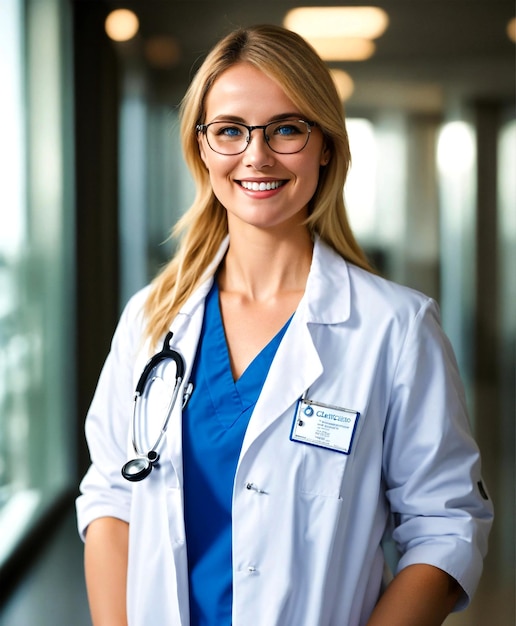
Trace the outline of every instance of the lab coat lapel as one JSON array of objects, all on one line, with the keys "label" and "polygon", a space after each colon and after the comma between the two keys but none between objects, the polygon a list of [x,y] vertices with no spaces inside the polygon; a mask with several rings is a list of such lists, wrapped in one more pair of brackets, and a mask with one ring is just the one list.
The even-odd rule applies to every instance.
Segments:
[{"label": "lab coat lapel", "polygon": [[252,443],[279,417],[293,405],[315,382],[322,374],[324,370],[319,352],[325,347],[316,340],[320,334],[317,330],[318,326],[343,323],[350,317],[350,299],[349,276],[346,262],[317,238],[315,242],[312,264],[307,282],[305,293],[279,347],[258,400],[247,430],[242,449],[242,456]]},{"label": "lab coat lapel", "polygon": [[248,426],[242,448],[243,455],[250,445],[282,414],[301,397],[305,389],[309,388],[322,373],[323,368],[308,327],[304,320],[294,318],[280,345],[273,361],[263,388]]}]

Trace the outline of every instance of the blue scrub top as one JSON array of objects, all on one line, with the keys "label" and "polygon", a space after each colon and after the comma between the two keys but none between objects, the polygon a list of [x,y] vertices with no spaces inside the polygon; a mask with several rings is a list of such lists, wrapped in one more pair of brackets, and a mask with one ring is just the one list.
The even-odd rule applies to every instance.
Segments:
[{"label": "blue scrub top", "polygon": [[185,510],[185,520],[188,558],[190,598],[190,626],[230,626],[232,617],[232,521],[231,517],[234,476],[247,425],[264,383],[275,353],[288,326],[289,321],[255,358],[236,382],[233,378],[226,339],[220,311],[218,286],[216,279],[207,297],[202,332],[191,378],[195,390],[183,414],[183,447]]}]

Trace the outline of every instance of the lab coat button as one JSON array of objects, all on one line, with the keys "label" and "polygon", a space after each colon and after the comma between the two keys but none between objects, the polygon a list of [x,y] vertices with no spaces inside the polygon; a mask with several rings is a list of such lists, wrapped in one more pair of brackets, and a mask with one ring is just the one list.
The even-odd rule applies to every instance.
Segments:
[{"label": "lab coat button", "polygon": [[257,571],[256,567],[252,566],[249,566],[247,569],[249,574],[255,574]]}]

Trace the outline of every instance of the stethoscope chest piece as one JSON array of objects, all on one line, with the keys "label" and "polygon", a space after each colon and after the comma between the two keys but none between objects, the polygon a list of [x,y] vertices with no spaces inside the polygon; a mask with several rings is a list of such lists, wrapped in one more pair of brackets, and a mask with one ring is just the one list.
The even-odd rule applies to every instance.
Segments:
[{"label": "stethoscope chest piece", "polygon": [[154,465],[159,461],[159,455],[154,451],[150,451],[146,456],[142,456],[131,460],[124,464],[121,471],[124,478],[132,482],[137,482],[147,477],[152,470]]}]

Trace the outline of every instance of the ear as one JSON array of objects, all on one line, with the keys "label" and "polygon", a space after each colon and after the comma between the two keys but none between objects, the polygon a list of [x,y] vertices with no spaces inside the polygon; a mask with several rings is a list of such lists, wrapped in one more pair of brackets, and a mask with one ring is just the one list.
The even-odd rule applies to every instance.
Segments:
[{"label": "ear", "polygon": [[320,165],[322,166],[326,166],[329,162],[331,158],[331,152],[327,145],[325,144],[321,153],[320,161]]}]

